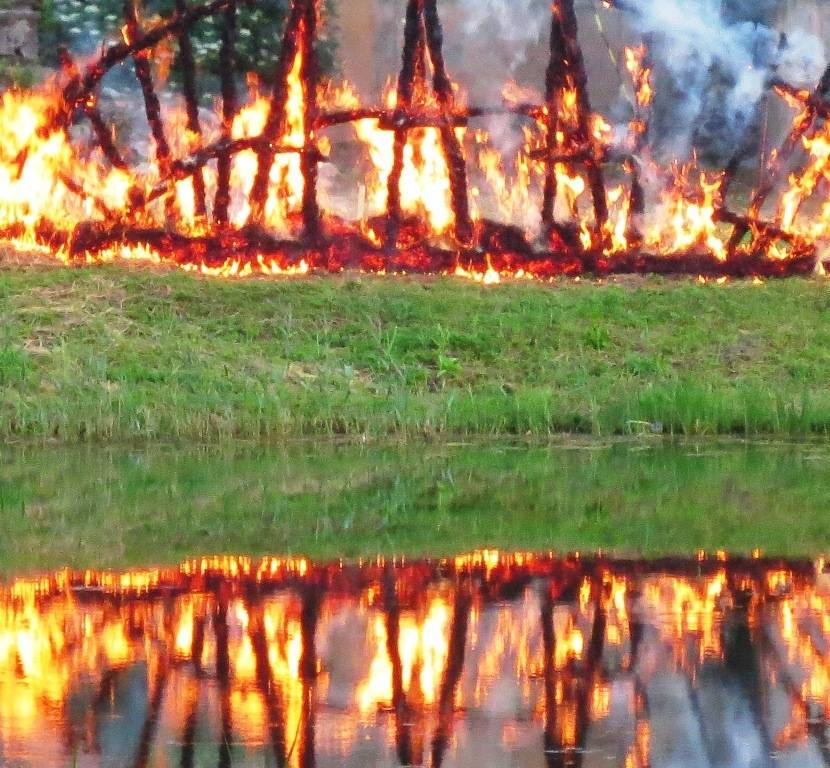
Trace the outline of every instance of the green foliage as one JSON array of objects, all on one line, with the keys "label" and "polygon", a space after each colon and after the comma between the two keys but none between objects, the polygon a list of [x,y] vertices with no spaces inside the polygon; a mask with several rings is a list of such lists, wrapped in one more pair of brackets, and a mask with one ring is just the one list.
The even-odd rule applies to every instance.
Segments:
[{"label": "green foliage", "polygon": [[448,556],[484,547],[506,550],[609,551],[630,555],[692,555],[699,549],[747,553],[758,546],[768,555],[813,556],[827,553],[830,543],[830,483],[830,453],[826,446],[705,442],[668,444],[653,438],[622,442],[568,441],[566,445],[541,446],[528,443],[431,444],[338,446],[327,442],[304,442],[267,448],[253,446],[113,448],[89,447],[3,448],[0,457],[0,574],[64,567],[115,567],[172,564],[206,553],[297,554],[326,559],[377,555]]},{"label": "green foliage", "polygon": [[[99,45],[101,40],[117,35],[123,19],[123,0],[43,0],[41,33],[45,54],[53,56],[58,43],[77,50],[92,51]],[[238,10],[236,55],[240,72],[255,72],[267,79],[273,76],[274,64],[279,52],[289,1],[285,0],[261,0],[253,5],[241,4]],[[192,39],[197,64],[203,73],[218,78],[222,16],[205,19],[193,28]],[[332,72],[335,66],[336,45],[332,31],[335,27],[333,2],[327,0],[326,23],[321,33],[320,53],[323,71]],[[142,18],[149,20],[158,16],[167,17],[173,13],[175,0],[149,0],[140,6]],[[192,4],[203,0],[190,0]]]},{"label": "green foliage", "polygon": [[691,281],[643,280],[633,285],[574,283],[479,286],[451,278],[314,277],[301,280],[210,281],[177,272],[139,271],[112,266],[86,269],[0,269],[0,438],[79,440],[279,438],[303,435],[552,434],[556,432],[778,435],[828,434],[830,430],[830,302],[825,282],[806,280],[700,286]]},{"label": "green foliage", "polygon": [[11,86],[22,88],[30,88],[35,84],[37,77],[35,70],[32,66],[15,59],[8,59],[0,58],[0,86],[6,87]]}]

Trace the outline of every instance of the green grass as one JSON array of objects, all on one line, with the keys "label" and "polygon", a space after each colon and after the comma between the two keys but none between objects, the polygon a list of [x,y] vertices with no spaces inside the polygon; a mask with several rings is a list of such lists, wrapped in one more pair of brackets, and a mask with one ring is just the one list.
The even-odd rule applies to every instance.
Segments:
[{"label": "green grass", "polygon": [[830,425],[830,284],[807,280],[719,286],[651,279],[604,285],[565,282],[554,285],[518,284],[482,287],[454,279],[391,279],[352,276],[276,281],[226,281],[199,279],[182,273],[105,268],[81,269],[7,267],[0,272],[0,429],[1,438],[114,441],[150,439],[278,439],[297,436],[546,435],[563,432],[609,435],[659,431],[673,434],[826,435]]},{"label": "green grass", "polygon": [[61,566],[90,567],[172,564],[200,554],[302,554],[318,559],[398,554],[443,556],[492,546],[504,550],[566,551],[603,549],[626,555],[693,555],[698,548],[746,553],[757,547],[772,555],[811,556],[830,553],[830,449],[823,445],[664,444],[652,441],[567,441],[567,447],[478,443],[472,445],[336,446],[309,443],[282,447],[174,448],[27,447],[0,451],[0,574],[50,570]]}]

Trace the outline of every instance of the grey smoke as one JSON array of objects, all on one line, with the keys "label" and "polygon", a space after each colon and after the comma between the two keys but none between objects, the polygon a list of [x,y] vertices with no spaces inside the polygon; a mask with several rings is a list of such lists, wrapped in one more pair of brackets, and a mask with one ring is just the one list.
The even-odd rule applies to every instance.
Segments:
[{"label": "grey smoke", "polygon": [[[592,11],[598,10],[616,42],[621,26],[632,43],[648,39],[655,62],[656,97],[652,136],[658,156],[686,158],[693,148],[713,164],[723,164],[743,143],[751,146],[760,134],[759,101],[767,89],[767,81],[774,73],[797,86],[813,87],[826,65],[825,46],[812,30],[789,26],[779,29],[776,21],[788,0],[625,0],[627,11],[605,12],[599,0],[576,0],[583,36],[594,35]],[[513,79],[542,90],[550,21],[549,0],[458,0],[442,4],[450,66],[477,103],[498,103],[503,82]],[[510,125],[492,125],[500,146],[507,143]],[[596,69],[595,62],[588,61],[589,70]],[[597,103],[598,110],[610,105]],[[626,122],[621,112],[615,116]]]},{"label": "grey smoke", "polygon": [[767,87],[767,81],[775,73],[796,85],[811,87],[818,81],[826,62],[824,44],[806,29],[776,30],[770,22],[784,3],[779,0],[627,0],[633,11],[630,15],[637,33],[650,40],[657,67],[657,100],[655,104],[654,134],[663,155],[684,157],[693,147],[712,163],[722,163],[742,144],[751,143],[758,132],[760,118],[758,104]]}]

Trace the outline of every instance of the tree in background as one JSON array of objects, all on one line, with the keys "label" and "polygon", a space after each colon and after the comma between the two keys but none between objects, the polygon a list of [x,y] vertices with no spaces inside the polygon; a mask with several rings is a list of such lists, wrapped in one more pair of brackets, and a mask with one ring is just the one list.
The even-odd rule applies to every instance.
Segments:
[{"label": "tree in background", "polygon": [[[63,45],[80,54],[94,54],[107,37],[112,37],[121,27],[123,16],[123,0],[41,0],[41,44],[44,57],[54,59],[58,46]],[[274,63],[279,51],[290,0],[259,0],[254,4],[238,6],[238,32],[236,52],[239,72],[255,72],[267,80],[273,76]],[[221,28],[219,19],[209,18],[197,24],[192,31],[193,47],[199,69],[218,78]],[[333,0],[326,0],[326,24],[322,26],[320,52],[324,71],[331,73],[335,70],[335,58],[336,50]],[[142,18],[149,20],[156,16],[169,16],[173,12],[174,0],[146,0],[142,7]]]}]

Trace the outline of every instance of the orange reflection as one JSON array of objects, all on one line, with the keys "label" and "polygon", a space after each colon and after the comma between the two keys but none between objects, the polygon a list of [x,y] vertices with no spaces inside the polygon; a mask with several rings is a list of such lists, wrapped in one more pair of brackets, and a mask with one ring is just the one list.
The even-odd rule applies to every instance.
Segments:
[{"label": "orange reflection", "polygon": [[143,750],[160,766],[168,765],[161,744],[188,745],[201,733],[257,755],[279,751],[284,764],[300,767],[316,749],[341,761],[370,738],[408,755],[463,748],[451,735],[457,722],[494,723],[498,750],[520,750],[525,728],[545,733],[550,747],[567,756],[588,748],[611,723],[629,723],[616,758],[621,766],[648,766],[654,735],[647,701],[650,682],[672,674],[693,689],[705,665],[717,670],[728,663],[723,636],[734,637],[739,626],[757,658],[755,686],[761,697],[784,694],[790,702],[788,722],[769,731],[779,750],[800,750],[824,726],[830,706],[830,597],[822,564],[769,562],[758,557],[734,560],[721,553],[662,565],[547,555],[478,553],[449,560],[390,563],[381,560],[353,566],[285,559],[203,558],[173,568],[121,573],[67,572],[13,582],[0,591],[0,736],[14,759],[39,754],[42,765],[65,764],[67,754],[108,748],[100,735],[112,723],[151,717],[156,725],[135,728]]}]

